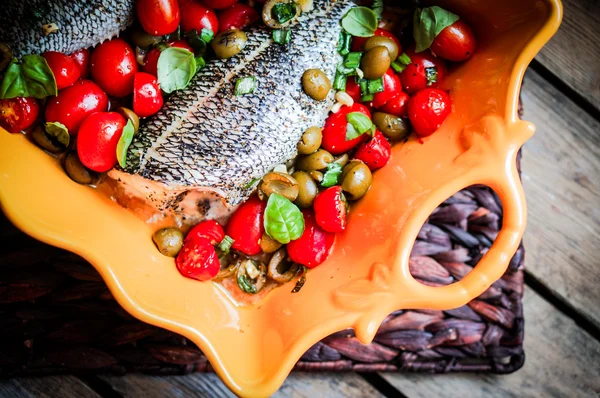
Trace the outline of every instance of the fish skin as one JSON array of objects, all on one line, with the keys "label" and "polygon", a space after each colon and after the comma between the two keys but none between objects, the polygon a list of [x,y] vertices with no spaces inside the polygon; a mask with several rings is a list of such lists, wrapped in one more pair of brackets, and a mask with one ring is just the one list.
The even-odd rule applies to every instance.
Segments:
[{"label": "fish skin", "polygon": [[[135,2],[130,0],[2,0],[0,6],[0,43],[6,43],[12,50],[14,56],[19,57],[29,54],[36,54],[48,51],[57,51],[69,54],[80,49],[94,46],[117,35],[133,22],[135,13]],[[42,25],[56,23],[59,28],[56,32],[45,35]],[[40,18],[33,17],[34,11],[41,11]]]},{"label": "fish skin", "polygon": [[[293,41],[285,47],[272,42],[272,31],[261,24],[247,31],[248,43],[240,54],[227,60],[211,60],[194,78],[187,88],[174,94],[158,113],[141,127],[128,151],[126,173],[131,173],[150,181],[177,195],[146,193],[144,198],[160,210],[172,209],[176,203],[169,203],[170,198],[179,197],[187,190],[201,189],[220,193],[229,206],[235,206],[249,197],[254,188],[247,187],[252,180],[261,178],[275,166],[284,163],[295,156],[297,144],[303,132],[310,126],[322,126],[334,101],[333,89],[324,101],[318,102],[311,99],[302,91],[301,76],[308,68],[320,68],[333,81],[337,64],[341,59],[336,49],[341,28],[339,20],[353,4],[346,0],[315,0],[313,11],[302,15],[291,29]],[[247,76],[256,76],[257,88],[253,94],[235,97],[233,93],[236,79]]]}]

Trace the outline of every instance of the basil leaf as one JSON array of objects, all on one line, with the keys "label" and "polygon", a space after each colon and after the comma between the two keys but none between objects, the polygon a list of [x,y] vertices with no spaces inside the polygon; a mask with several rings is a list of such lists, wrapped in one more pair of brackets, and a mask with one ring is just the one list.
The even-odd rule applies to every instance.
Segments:
[{"label": "basil leaf", "polygon": [[197,67],[195,58],[193,53],[186,49],[174,47],[170,47],[161,52],[158,62],[158,82],[162,90],[168,93],[178,90],[184,89],[189,83],[196,72]]},{"label": "basil leaf", "polygon": [[191,30],[184,33],[184,37],[187,41],[194,51],[195,55],[199,56],[203,56],[205,54],[207,47],[207,43],[202,37],[196,30]]},{"label": "basil leaf", "polygon": [[368,133],[373,134],[375,128],[370,118],[362,113],[358,112],[352,112],[347,115],[347,120],[346,141],[349,141],[358,137],[363,134]]},{"label": "basil leaf", "polygon": [[416,43],[416,47],[415,51],[418,53],[423,51],[430,47],[437,36],[442,30],[456,22],[459,18],[459,16],[437,6],[434,6],[421,9],[416,9],[414,14],[413,33]]},{"label": "basil leaf", "polygon": [[363,37],[372,37],[378,25],[377,16],[372,9],[365,7],[354,7],[345,14],[341,21],[342,26],[345,30],[347,32],[354,36]]},{"label": "basil leaf", "polygon": [[335,163],[329,163],[323,177],[321,184],[322,187],[330,187],[338,184],[338,179],[342,172],[342,167],[340,164],[333,162]]},{"label": "basil leaf", "polygon": [[304,218],[299,208],[286,198],[273,192],[269,197],[265,211],[264,220],[264,225],[266,233],[272,238],[283,244],[286,244],[293,240],[299,239],[302,235],[304,231]]},{"label": "basil leaf", "polygon": [[383,0],[374,0],[371,8],[372,8],[378,20],[382,20],[383,18],[384,3]]},{"label": "basil leaf", "polygon": [[66,148],[69,146],[70,140],[70,136],[67,128],[64,124],[57,122],[46,122],[45,125],[45,130],[47,135],[54,139]]},{"label": "basil leaf", "polygon": [[0,87],[0,99],[6,99],[20,97],[33,97],[38,99],[42,99],[49,96],[57,95],[57,88],[55,78],[45,59],[39,55],[28,55],[23,57],[21,64],[15,60],[11,63],[5,73],[4,78]]},{"label": "basil leaf", "polygon": [[126,167],[127,152],[130,145],[133,139],[135,132],[134,127],[130,119],[124,128],[121,136],[118,142],[116,150],[117,159],[119,164],[122,168]]},{"label": "basil leaf", "polygon": [[196,66],[196,70],[195,73],[196,73],[206,65],[206,63],[203,57],[201,56],[197,56],[199,57],[195,57]]}]

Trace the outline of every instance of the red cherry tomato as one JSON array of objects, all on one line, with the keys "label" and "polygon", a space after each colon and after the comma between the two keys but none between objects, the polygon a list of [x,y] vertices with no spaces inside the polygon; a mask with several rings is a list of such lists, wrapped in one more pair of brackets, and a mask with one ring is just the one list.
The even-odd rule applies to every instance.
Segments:
[{"label": "red cherry tomato", "polygon": [[[157,68],[158,61],[161,53],[161,50],[157,48],[154,48],[147,53],[142,68],[144,72],[157,76],[158,75]],[[194,52],[192,47],[184,40],[178,40],[167,43],[172,47],[182,48],[187,50],[191,52]]]},{"label": "red cherry tomato", "polygon": [[201,0],[202,3],[206,6],[213,9],[224,9],[229,7],[237,3],[239,1],[237,0]]},{"label": "red cherry tomato", "polygon": [[247,5],[237,3],[228,8],[227,8],[220,12],[218,16],[219,22],[219,28],[221,32],[231,29],[243,29],[260,18],[258,12],[253,8]]},{"label": "red cherry tomato", "polygon": [[372,171],[380,168],[384,166],[389,162],[391,154],[391,146],[382,133],[377,129],[374,136],[368,141],[359,146],[354,157],[356,159],[362,160]]},{"label": "red cherry tomato", "polygon": [[335,234],[324,230],[319,226],[315,220],[315,214],[310,210],[301,210],[304,216],[305,228],[302,236],[298,239],[290,242],[287,246],[288,256],[295,262],[306,266],[310,268],[314,268],[325,261],[329,255],[332,246],[335,240]]},{"label": "red cherry tomato", "polygon": [[202,281],[207,281],[216,276],[220,269],[220,264],[218,256],[214,247],[208,239],[201,237],[197,237],[191,240],[186,240],[182,249],[177,256],[176,261],[177,268],[181,274],[186,277]]},{"label": "red cherry tomato", "polygon": [[96,112],[103,112],[108,110],[108,97],[100,87],[94,83],[88,80],[80,80],[72,86],[62,91],[55,97],[50,98],[47,104],[45,112],[45,118],[46,122],[59,122],[66,126],[71,136],[76,136],[82,122],[90,115]]},{"label": "red cherry tomato", "polygon": [[76,62],[70,57],[63,53],[54,51],[49,51],[42,54],[47,62],[55,77],[58,90],[61,90],[72,85],[74,83],[80,78],[80,71]]},{"label": "red cherry tomato", "polygon": [[442,30],[434,40],[430,48],[435,55],[444,59],[457,62],[464,61],[470,58],[474,52],[476,47],[476,40],[473,32],[469,25],[461,20],[459,20]]},{"label": "red cherry tomato", "polygon": [[378,109],[379,111],[399,117],[406,116],[407,110],[407,105],[409,98],[408,94],[402,91],[400,91],[395,97],[388,101],[385,105]]},{"label": "red cherry tomato", "polygon": [[363,134],[349,141],[346,140],[347,120],[347,115],[352,112],[359,112],[364,114],[370,118],[371,115],[367,107],[359,103],[355,103],[351,106],[344,106],[336,113],[331,114],[327,119],[323,130],[322,147],[332,154],[337,155],[343,154],[366,140],[367,135]]},{"label": "red cherry tomato", "polygon": [[133,111],[140,117],[148,117],[157,113],[161,108],[163,104],[163,96],[156,77],[150,74],[142,72],[138,72],[135,76],[134,81]]},{"label": "red cherry tomato", "polygon": [[37,120],[39,113],[39,105],[36,99],[29,97],[18,97],[16,98],[0,100],[0,126],[11,133],[17,133],[28,128]]},{"label": "red cherry tomato", "polygon": [[81,49],[69,55],[75,62],[78,67],[80,74],[80,78],[87,78],[89,75],[89,69],[90,59],[91,53],[89,49]]},{"label": "red cherry tomato", "polygon": [[354,76],[350,76],[347,78],[346,85],[346,93],[351,96],[355,103],[357,103],[361,102],[361,93],[360,86],[356,83],[355,78]]},{"label": "red cherry tomato", "polygon": [[314,211],[317,224],[326,231],[335,233],[343,231],[346,227],[347,221],[347,217],[348,205],[340,186],[334,186],[327,189],[318,194],[314,201]]},{"label": "red cherry tomato", "polygon": [[402,87],[401,82],[399,76],[390,67],[383,77],[384,91],[379,93],[375,94],[373,99],[371,103],[374,108],[379,108],[384,105],[390,100],[396,96],[402,91]]},{"label": "red cherry tomato", "polygon": [[109,170],[117,164],[116,148],[127,121],[118,113],[114,112],[98,112],[91,115],[81,124],[77,141],[77,152],[82,163],[89,169],[99,172],[104,172]]},{"label": "red cherry tomato", "polygon": [[91,62],[91,74],[95,82],[108,94],[115,97],[123,97],[132,93],[134,76],[137,71],[137,65],[134,52],[128,44],[122,39],[113,39],[99,45],[92,53]]},{"label": "red cherry tomato", "polygon": [[[378,36],[387,37],[393,39],[396,43],[398,47],[399,53],[400,55],[402,52],[402,47],[400,41],[390,32],[381,28],[377,28],[373,35]],[[353,37],[351,45],[351,51],[362,51],[365,42],[370,38],[366,37]]]},{"label": "red cherry tomato", "polygon": [[219,23],[216,15],[214,11],[195,1],[191,1],[183,6],[181,10],[181,26],[183,31],[187,32],[191,30],[195,30],[200,33],[204,28],[209,29],[216,34],[219,30]]},{"label": "red cherry tomato", "polygon": [[138,18],[144,30],[149,34],[157,36],[169,34],[175,31],[179,25],[180,19],[180,10],[177,0],[137,0],[137,7],[136,7]]},{"label": "red cherry tomato", "polygon": [[434,133],[441,125],[451,112],[451,99],[448,93],[440,89],[427,88],[416,93],[408,102],[408,115],[414,130],[421,137],[426,137]]},{"label": "red cherry tomato", "polygon": [[264,214],[266,206],[266,202],[260,200],[257,196],[253,196],[236,210],[230,218],[226,228],[227,233],[234,241],[232,248],[248,255],[256,255],[261,253],[260,241],[264,232]]},{"label": "red cherry tomato", "polygon": [[185,242],[199,238],[203,238],[207,239],[214,245],[218,244],[224,239],[225,235],[224,231],[222,227],[217,221],[213,220],[205,220],[193,227],[188,233],[185,239]]},{"label": "red cherry tomato", "polygon": [[433,56],[429,50],[419,53],[415,53],[413,49],[406,50],[406,54],[411,58],[411,62],[400,75],[404,91],[409,94],[413,94],[427,87],[438,87],[445,78],[447,71],[445,63],[442,59]]}]

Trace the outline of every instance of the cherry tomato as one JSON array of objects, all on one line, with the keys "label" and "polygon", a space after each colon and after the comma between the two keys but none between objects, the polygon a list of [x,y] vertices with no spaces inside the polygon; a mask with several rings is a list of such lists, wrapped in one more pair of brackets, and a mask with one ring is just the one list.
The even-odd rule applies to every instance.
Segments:
[{"label": "cherry tomato", "polygon": [[101,44],[93,51],[91,59],[91,74],[95,82],[108,94],[115,97],[123,97],[132,93],[134,77],[138,69],[134,53],[130,46],[122,39],[112,39]]},{"label": "cherry tomato", "polygon": [[305,227],[303,235],[298,239],[290,242],[287,246],[288,256],[295,262],[306,266],[310,268],[314,268],[325,261],[329,255],[332,246],[335,240],[335,234],[324,230],[319,226],[315,220],[315,215],[313,211],[305,209],[301,211],[304,215]]},{"label": "cherry tomato", "polygon": [[228,8],[227,8],[220,12],[218,16],[219,22],[219,28],[221,32],[231,29],[243,29],[260,18],[258,12],[253,8],[247,5],[237,3]]},{"label": "cherry tomato", "polygon": [[227,233],[234,241],[232,248],[248,255],[256,255],[261,253],[260,241],[264,232],[264,213],[266,206],[266,202],[260,200],[257,196],[253,196],[236,210],[230,218],[226,228]]},{"label": "cherry tomato", "polygon": [[42,54],[55,77],[58,90],[61,90],[72,85],[74,83],[80,78],[80,70],[76,62],[70,57],[63,53],[54,51],[49,51]]},{"label": "cherry tomato", "polygon": [[217,221],[213,220],[206,220],[201,222],[192,228],[188,233],[185,239],[185,242],[199,238],[203,238],[207,239],[214,245],[218,244],[224,239],[225,235],[224,231],[222,227]]},{"label": "cherry tomato", "polygon": [[386,104],[390,100],[396,96],[402,91],[402,87],[401,82],[399,77],[392,68],[389,68],[387,72],[383,75],[384,91],[379,93],[376,93],[371,103],[374,108],[379,108]]},{"label": "cherry tomato", "polygon": [[104,112],[108,110],[108,97],[100,87],[94,83],[88,80],[80,80],[72,86],[63,90],[55,97],[50,98],[47,104],[45,112],[45,118],[46,122],[59,122],[66,126],[71,136],[76,136],[82,122],[90,115],[96,112]]},{"label": "cherry tomato", "polygon": [[[399,54],[403,53],[402,52],[402,47],[400,42],[397,37],[390,32],[381,28],[377,28],[373,35],[378,36],[387,37],[393,39],[396,43],[398,47]],[[369,38],[367,37],[353,37],[351,45],[351,51],[361,51],[365,43]]]},{"label": "cherry tomato", "polygon": [[435,55],[444,59],[457,62],[464,61],[470,58],[474,52],[476,47],[476,40],[473,32],[469,25],[461,20],[459,20],[442,30],[434,40],[430,48]]},{"label": "cherry tomato", "polygon": [[91,115],[83,121],[80,127],[77,142],[77,152],[82,163],[89,169],[99,172],[104,172],[109,170],[117,164],[116,148],[126,123],[125,118],[118,113],[114,112],[98,112]]},{"label": "cherry tomato", "polygon": [[[157,68],[158,61],[161,53],[161,50],[157,48],[154,48],[147,53],[142,67],[143,71],[156,76],[158,75]],[[167,43],[172,47],[182,48],[191,51],[189,52],[194,52],[192,47],[184,40],[178,40]]]},{"label": "cherry tomato", "polygon": [[137,12],[138,18],[144,30],[151,35],[158,36],[169,34],[175,31],[179,25],[180,19],[180,10],[177,0],[137,0]]},{"label": "cherry tomato", "polygon": [[335,233],[343,231],[346,227],[347,221],[348,204],[340,186],[334,186],[327,189],[318,194],[314,201],[314,211],[317,224],[326,231]]},{"label": "cherry tomato", "polygon": [[231,6],[236,4],[239,0],[201,0],[202,3],[206,6],[213,9],[225,9]]},{"label": "cherry tomato", "polygon": [[208,239],[201,237],[197,237],[191,240],[186,240],[183,247],[177,256],[176,261],[177,268],[181,274],[186,277],[202,281],[207,281],[216,276],[220,269],[220,262],[216,251],[214,247]]},{"label": "cherry tomato", "polygon": [[406,54],[411,58],[411,62],[400,75],[404,91],[409,94],[413,94],[427,87],[437,87],[444,79],[447,73],[445,62],[441,59],[433,56],[429,50],[419,53],[415,53],[413,49],[406,50]]},{"label": "cherry tomato", "polygon": [[191,30],[195,30],[200,33],[204,28],[209,29],[216,34],[219,30],[219,23],[216,15],[214,11],[195,1],[191,1],[183,6],[181,10],[181,26],[183,31],[187,32]]},{"label": "cherry tomato", "polygon": [[421,137],[426,137],[434,133],[441,125],[451,112],[451,100],[449,94],[442,90],[432,88],[428,88],[420,91],[410,98],[408,105],[408,115],[414,130]]},{"label": "cherry tomato", "polygon": [[11,133],[17,133],[28,128],[37,120],[39,113],[39,105],[36,99],[29,97],[18,97],[16,98],[0,100],[0,126]]},{"label": "cherry tomato", "polygon": [[69,55],[75,62],[78,67],[80,74],[80,78],[87,78],[89,75],[89,69],[90,59],[91,53],[89,49],[81,49]]},{"label": "cherry tomato", "polygon": [[378,130],[376,130],[374,136],[368,141],[359,146],[355,155],[354,158],[363,161],[368,166],[371,172],[384,166],[389,162],[391,154],[391,146],[382,133]]},{"label": "cherry tomato", "polygon": [[361,93],[360,86],[356,83],[355,78],[354,76],[350,76],[347,78],[346,85],[346,93],[352,97],[355,103],[357,103],[361,102]]},{"label": "cherry tomato", "polygon": [[391,114],[398,117],[402,117],[406,116],[407,110],[407,105],[409,98],[408,94],[402,91],[399,92],[399,93],[380,108],[378,110],[385,113]]},{"label": "cherry tomato", "polygon": [[149,73],[139,72],[135,74],[134,83],[133,110],[140,117],[148,117],[157,113],[161,108],[163,104],[163,96],[158,84],[157,78]]},{"label": "cherry tomato", "polygon": [[364,114],[370,118],[371,115],[367,107],[359,103],[355,103],[351,106],[344,106],[336,113],[331,114],[327,119],[322,134],[322,147],[332,154],[337,155],[343,154],[366,140],[367,135],[363,134],[349,141],[346,140],[347,120],[347,115],[352,112],[359,112]]}]

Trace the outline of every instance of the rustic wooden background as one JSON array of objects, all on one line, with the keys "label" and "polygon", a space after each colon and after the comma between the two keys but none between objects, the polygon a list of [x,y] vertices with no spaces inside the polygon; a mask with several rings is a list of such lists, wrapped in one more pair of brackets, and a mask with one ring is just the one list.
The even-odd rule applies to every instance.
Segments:
[{"label": "rustic wooden background", "polygon": [[[525,365],[520,371],[507,376],[475,375],[361,374],[316,374],[292,373],[276,396],[281,397],[404,397],[600,397],[600,4],[599,0],[563,0],[565,11],[564,22],[559,32],[538,56],[527,73],[522,92],[526,119],[536,123],[538,133],[524,147],[522,169],[529,210],[529,223],[525,238],[527,253],[526,287],[524,302],[526,325],[525,350],[527,355]],[[63,376],[0,381],[0,397],[200,397],[233,397],[215,374],[161,377],[132,374],[122,377],[111,376],[87,377]]]}]

